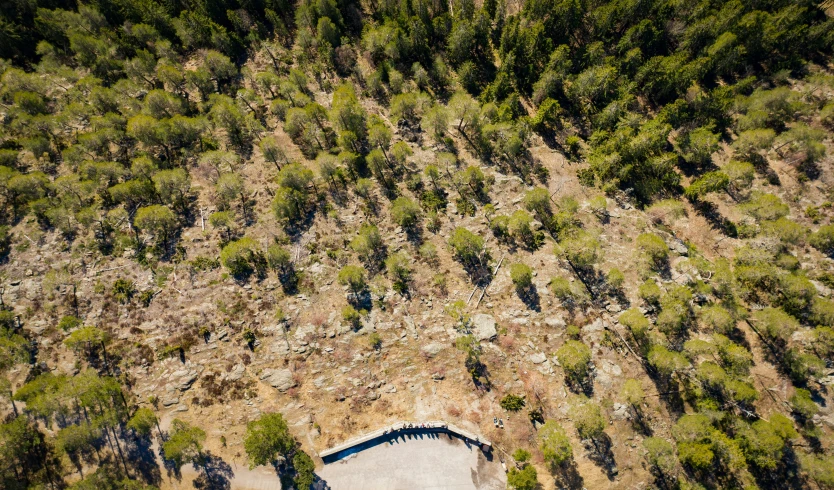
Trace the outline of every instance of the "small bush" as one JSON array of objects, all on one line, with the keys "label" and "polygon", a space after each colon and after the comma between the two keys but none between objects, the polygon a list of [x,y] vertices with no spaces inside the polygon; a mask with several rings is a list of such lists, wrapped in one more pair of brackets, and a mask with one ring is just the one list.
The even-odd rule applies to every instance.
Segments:
[{"label": "small bush", "polygon": [[531,456],[530,452],[525,450],[519,447],[512,455],[513,459],[517,462],[524,463],[530,460]]},{"label": "small bush", "polygon": [[471,264],[479,261],[484,245],[484,239],[463,227],[457,227],[454,231],[449,241],[449,243],[457,259],[464,263]]},{"label": "small bush", "polygon": [[556,420],[548,420],[545,424],[540,427],[538,431],[538,437],[541,451],[545,461],[553,468],[557,467],[571,459],[573,455],[572,450],[571,442],[564,429]]},{"label": "small bush", "polygon": [[515,263],[510,266],[510,274],[512,281],[515,286],[517,291],[525,291],[532,286],[532,269],[524,263]]},{"label": "small bush", "polygon": [[132,299],[136,292],[136,288],[134,282],[126,279],[121,278],[116,280],[113,286],[112,291],[114,298],[121,303],[127,303]]},{"label": "small bush", "polygon": [[516,412],[520,410],[525,406],[525,402],[524,397],[512,394],[508,394],[500,400],[500,406],[504,409],[508,411]]},{"label": "small bush", "polygon": [[537,473],[534,466],[528,465],[521,469],[518,469],[514,467],[510,469],[507,475],[507,482],[509,487],[518,490],[535,490],[539,486],[537,478]]},{"label": "small bush", "polygon": [[662,238],[652,233],[645,233],[637,236],[637,247],[656,267],[662,265],[668,259],[668,247]]},{"label": "small bush", "polygon": [[607,213],[607,200],[604,195],[599,195],[592,198],[588,201],[589,208],[593,214],[600,218],[604,217]]},{"label": "small bush", "polygon": [[354,329],[359,327],[361,323],[361,316],[359,312],[352,305],[348,305],[342,308],[342,320],[351,325]]},{"label": "small bush", "polygon": [[655,305],[659,304],[659,301],[662,295],[662,292],[660,288],[654,280],[649,279],[642,284],[638,289],[638,293],[641,298],[649,304]]},{"label": "small bush", "polygon": [[391,207],[391,214],[394,221],[404,229],[412,228],[417,224],[419,215],[419,206],[409,198],[401,196],[394,200]]},{"label": "small bush", "polygon": [[231,274],[237,277],[247,276],[253,272],[257,263],[258,245],[254,239],[248,237],[244,237],[238,240],[230,242],[222,249],[220,259],[224,266],[228,268]]},{"label": "small bush", "polygon": [[435,263],[438,259],[437,250],[434,244],[427,242],[420,246],[419,250],[419,254],[422,259],[431,264]]},{"label": "small bush", "polygon": [[575,325],[568,325],[565,332],[567,337],[572,340],[579,340],[581,335],[581,331],[579,327]]},{"label": "small bush", "polygon": [[615,289],[621,288],[625,280],[624,274],[620,270],[616,268],[612,268],[607,275],[607,281],[610,286]]},{"label": "small bush", "polygon": [[344,286],[348,286],[353,293],[358,293],[364,290],[366,286],[365,277],[365,270],[362,266],[348,265],[341,269],[338,275],[338,282]]},{"label": "small bush", "polygon": [[827,255],[834,255],[834,225],[827,225],[820,227],[818,231],[812,234],[809,241],[812,246],[821,252]]},{"label": "small bush", "polygon": [[72,316],[64,316],[60,321],[57,327],[66,332],[74,329],[78,327],[82,324],[82,321],[76,317]]},{"label": "small bush", "polygon": [[560,365],[562,366],[567,376],[575,382],[580,382],[585,379],[590,369],[591,353],[590,349],[582,342],[574,340],[568,340],[563,346],[558,349],[556,354]]}]

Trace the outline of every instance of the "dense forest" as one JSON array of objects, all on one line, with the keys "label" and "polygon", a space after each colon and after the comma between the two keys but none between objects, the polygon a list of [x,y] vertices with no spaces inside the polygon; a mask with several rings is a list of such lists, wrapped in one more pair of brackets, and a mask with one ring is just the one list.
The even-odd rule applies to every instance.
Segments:
[{"label": "dense forest", "polygon": [[[266,348],[291,334],[302,341],[282,361],[294,375],[273,397],[340,406],[355,418],[383,402],[347,383],[325,398],[313,388],[314,364],[325,351],[303,328],[338,323],[355,335],[329,368],[347,367],[353,359],[415,358],[394,333],[368,327],[386,315],[416,316],[435,299],[453,336],[444,364],[463,373],[456,388],[482,398],[498,395],[503,410],[521,413],[527,436],[496,440],[511,454],[510,488],[582,488],[585,458],[606,469],[612,487],[626,486],[611,469],[622,457],[610,444],[622,430],[640,437],[639,460],[627,466],[649,488],[834,488],[834,292],[834,169],[831,158],[834,117],[834,21],[818,3],[802,0],[482,0],[323,0],[111,1],[19,0],[2,2],[0,22],[0,488],[144,489],[165,486],[164,478],[193,462],[198,488],[223,488],[218,472],[227,443],[253,466],[274,464],[285,488],[309,488],[315,480],[315,450],[275,409],[241,422],[245,434],[215,438],[194,410],[265,398],[257,376],[232,379],[232,368],[266,374],[274,355]],[[173,420],[164,393],[147,388],[156,366],[185,365],[198,355],[214,356],[227,373],[203,371],[179,389],[198,393]],[[495,351],[510,357],[537,334],[560,376],[510,389],[498,382],[510,368]],[[490,306],[564,318],[541,332],[517,326],[499,328],[497,342],[475,338],[472,319],[485,297]],[[626,379],[605,387],[594,381],[607,358],[633,366]],[[209,300],[211,309],[196,313],[180,281],[187,281]],[[319,292],[329,312],[289,310]],[[625,407],[627,425],[610,423],[614,405]],[[570,406],[564,418],[556,417],[563,386]],[[597,321],[605,326],[602,340],[588,340]],[[439,370],[425,354],[425,379]],[[339,294],[322,293],[334,282]],[[503,276],[511,286],[497,293]]]}]

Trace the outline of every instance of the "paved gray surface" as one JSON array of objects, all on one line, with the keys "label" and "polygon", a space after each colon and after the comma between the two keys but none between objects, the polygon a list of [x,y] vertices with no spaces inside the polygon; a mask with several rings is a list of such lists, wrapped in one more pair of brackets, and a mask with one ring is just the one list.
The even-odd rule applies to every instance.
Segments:
[{"label": "paved gray surface", "polygon": [[315,473],[333,490],[372,490],[376,489],[395,490],[458,490],[469,489],[502,490],[506,488],[506,477],[496,454],[490,462],[477,447],[468,445],[461,440],[445,434],[424,434],[390,443],[385,443],[366,449],[340,461],[326,465]]}]

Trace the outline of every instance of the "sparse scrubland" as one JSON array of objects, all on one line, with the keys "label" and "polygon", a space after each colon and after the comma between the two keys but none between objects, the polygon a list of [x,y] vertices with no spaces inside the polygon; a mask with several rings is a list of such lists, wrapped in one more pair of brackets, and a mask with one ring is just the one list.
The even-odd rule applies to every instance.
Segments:
[{"label": "sparse scrubland", "polygon": [[511,488],[834,489],[834,173],[831,132],[834,127],[834,23],[823,6],[806,0],[590,1],[271,0],[194,2],[33,0],[6,3],[0,17],[0,488],[144,489],[171,486],[171,478],[186,476],[199,488],[229,488],[230,464],[273,465],[285,488],[309,488],[315,479],[318,451],[394,421],[446,419],[488,437],[508,466]]}]

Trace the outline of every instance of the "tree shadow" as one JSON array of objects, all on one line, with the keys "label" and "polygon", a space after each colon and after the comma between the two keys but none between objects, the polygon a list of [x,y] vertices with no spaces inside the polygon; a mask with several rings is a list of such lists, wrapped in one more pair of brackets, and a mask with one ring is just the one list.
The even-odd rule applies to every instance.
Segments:
[{"label": "tree shadow", "polygon": [[551,468],[551,474],[554,478],[557,488],[562,488],[572,490],[580,490],[584,488],[584,480],[578,470],[576,462],[572,459],[571,460]]},{"label": "tree shadow", "polygon": [[364,289],[361,291],[348,293],[347,299],[351,306],[358,310],[365,310],[370,311],[373,307],[373,303],[372,296],[369,290]]},{"label": "tree shadow", "polygon": [[627,309],[631,307],[631,303],[626,294],[623,288],[619,287],[614,287],[607,283],[607,288],[608,296],[616,301],[623,309]]},{"label": "tree shadow", "polygon": [[807,483],[801,479],[801,464],[795,451],[790,444],[786,444],[779,465],[774,469],[767,469],[759,468],[754,465],[749,465],[750,471],[760,488],[765,489],[807,488]]},{"label": "tree shadow", "polygon": [[492,269],[489,265],[490,256],[488,252],[484,252],[483,256],[479,259],[462,262],[464,268],[473,284],[480,287],[484,287],[492,281]]},{"label": "tree shadow", "polygon": [[175,479],[178,481],[182,481],[182,475],[181,468],[175,461],[165,458],[165,454],[160,444],[160,447],[158,451],[160,456],[161,456],[163,468],[165,469],[167,477],[170,479]]},{"label": "tree shadow", "polygon": [[688,177],[695,177],[711,171],[719,170],[719,167],[710,159],[706,162],[696,162],[698,163],[688,162],[679,156],[677,160],[676,167],[680,169],[682,173]]},{"label": "tree shadow", "polygon": [[126,438],[126,460],[129,461],[135,474],[138,474],[144,482],[158,487],[162,481],[162,477],[159,465],[151,445],[150,438],[136,437],[131,440]]},{"label": "tree shadow", "polygon": [[299,276],[295,268],[294,264],[290,263],[285,269],[279,272],[278,277],[280,283],[285,294],[290,296],[295,295],[298,291]]},{"label": "tree shadow", "polygon": [[423,228],[418,224],[413,225],[415,226],[410,226],[404,229],[407,239],[413,246],[417,247],[423,243]]},{"label": "tree shadow", "polygon": [[517,290],[517,294],[524,304],[530,309],[537,312],[541,312],[540,296],[535,285],[531,284],[529,287],[522,289]]},{"label": "tree shadow", "polygon": [[323,479],[318,475],[314,473],[314,482],[310,489],[315,490],[332,490],[332,487]]},{"label": "tree shadow", "polygon": [[605,275],[600,271],[598,271],[592,267],[571,266],[576,276],[580,281],[591,296],[594,304],[598,307],[602,307],[602,305],[596,303],[606,290],[608,286]]},{"label": "tree shadow", "polygon": [[422,143],[423,138],[422,135],[422,130],[419,123],[407,120],[408,119],[400,119],[396,124],[400,137],[404,140],[413,143],[418,144]]},{"label": "tree shadow", "polygon": [[631,406],[630,413],[630,419],[633,430],[641,434],[645,437],[651,437],[653,434],[653,430],[640,406]]},{"label": "tree shadow", "polygon": [[594,393],[593,375],[587,375],[577,379],[566,374],[564,380],[565,380],[565,384],[573,393],[582,394],[590,398]]},{"label": "tree shadow", "polygon": [[308,210],[302,215],[300,219],[287,223],[284,227],[285,232],[290,239],[291,242],[296,242],[300,240],[302,236],[313,224],[318,206],[316,205],[310,205]]},{"label": "tree shadow", "polygon": [[612,442],[608,434],[603,432],[600,436],[590,440],[590,447],[586,442],[586,449],[590,450],[589,455],[589,459],[603,469],[604,469],[609,480],[613,481],[618,474],[618,470],[611,447],[612,447]]},{"label": "tree shadow", "polygon": [[737,230],[734,223],[720,214],[715,204],[711,202],[702,200],[692,200],[692,204],[696,211],[710,223],[711,227],[720,231],[730,237],[737,237]]},{"label": "tree shadow", "polygon": [[750,162],[754,165],[755,170],[761,174],[771,185],[777,186],[781,186],[781,181],[778,175],[769,164],[766,158],[757,153],[750,158]]},{"label": "tree shadow", "polygon": [[652,369],[647,369],[647,374],[654,384],[658,392],[659,400],[665,404],[668,411],[676,417],[682,416],[685,412],[685,402],[681,395],[680,387],[678,382],[672,378],[663,375]]},{"label": "tree shadow", "polygon": [[812,180],[816,180],[820,178],[821,174],[821,170],[818,164],[814,161],[804,160],[797,165],[797,169],[805,175],[808,179]]},{"label": "tree shadow", "polygon": [[195,470],[201,470],[201,474],[194,480],[193,484],[195,488],[212,490],[216,489],[221,490],[226,490],[231,488],[231,479],[235,475],[230,465],[224,461],[218,456],[216,456],[207,451],[203,455],[199,464],[194,463]]}]

